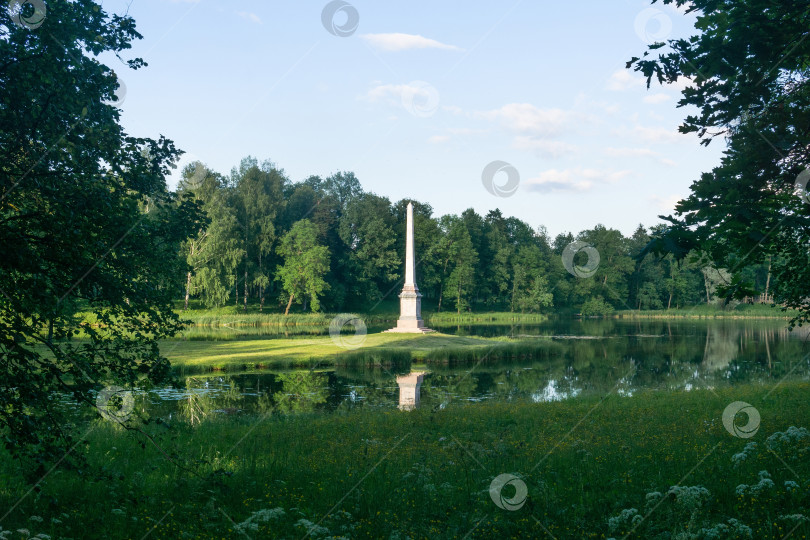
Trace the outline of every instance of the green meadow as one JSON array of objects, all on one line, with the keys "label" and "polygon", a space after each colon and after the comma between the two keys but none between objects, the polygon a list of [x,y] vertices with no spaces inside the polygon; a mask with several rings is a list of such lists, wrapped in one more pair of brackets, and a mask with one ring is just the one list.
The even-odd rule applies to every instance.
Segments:
[{"label": "green meadow", "polygon": [[[163,423],[140,426],[140,432],[127,432],[101,419],[79,433],[82,442],[72,450],[87,459],[87,469],[56,470],[30,491],[20,475],[20,463],[3,458],[0,502],[14,511],[4,523],[5,539],[45,534],[53,538],[303,538],[607,538],[611,537],[728,538],[801,538],[810,533],[808,490],[810,435],[796,420],[810,418],[809,383],[788,383],[770,387],[747,385],[725,390],[680,393],[646,392],[628,398],[610,394],[554,403],[477,405],[452,402],[442,409],[379,412],[347,411],[325,414],[284,415],[272,413],[234,418],[215,414],[192,422],[180,415]],[[749,439],[732,436],[722,425],[723,408],[737,399],[753,404],[762,415],[760,429]],[[526,500],[518,509],[498,508],[489,492],[493,478],[509,473],[526,485]],[[508,501],[517,493],[513,483],[500,494]]]}]

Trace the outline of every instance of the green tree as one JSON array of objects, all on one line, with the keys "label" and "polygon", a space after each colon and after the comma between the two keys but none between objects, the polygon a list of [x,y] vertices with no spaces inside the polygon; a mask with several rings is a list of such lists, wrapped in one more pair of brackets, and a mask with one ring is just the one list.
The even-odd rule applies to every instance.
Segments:
[{"label": "green tree", "polygon": [[609,303],[601,296],[597,296],[590,298],[584,302],[581,308],[581,315],[586,316],[606,316],[611,314],[614,310],[613,306]]},{"label": "green tree", "polygon": [[[499,210],[497,209],[488,213],[485,219],[488,252],[492,254],[491,260],[482,262],[489,267],[486,271],[489,277],[490,285],[490,294],[487,298],[487,304],[491,306],[496,305],[502,305],[509,289],[511,279],[510,270],[510,262],[515,250],[515,246],[509,237],[506,221]],[[511,305],[514,311],[514,294]]]},{"label": "green tree", "polygon": [[364,306],[377,302],[393,288],[400,275],[398,271],[402,262],[402,255],[398,255],[395,249],[397,241],[396,220],[389,199],[369,193],[365,193],[350,200],[340,220],[339,232],[348,253],[347,268],[349,272],[344,278],[351,293],[353,303]]},{"label": "green tree", "polygon": [[342,212],[339,200],[325,190],[326,183],[317,176],[310,176],[304,181],[290,185],[285,190],[286,204],[281,226],[283,231],[289,230],[294,222],[307,218],[318,228],[318,242],[328,247],[331,257],[330,270],[325,277],[330,291],[329,296],[324,298],[324,310],[341,311],[345,300],[347,287],[344,283],[347,275],[349,252],[339,234],[338,226]]},{"label": "green tree", "polygon": [[632,58],[627,64],[647,77],[648,87],[654,78],[661,84],[691,81],[683,90],[679,106],[691,106],[697,112],[686,117],[679,131],[696,134],[706,146],[716,137],[723,137],[727,145],[721,163],[711,171],[703,173],[693,184],[691,196],[677,204],[675,216],[667,216],[668,226],[648,248],[658,254],[671,253],[681,260],[696,248],[704,251],[715,266],[729,269],[731,279],[717,291],[727,297],[745,295],[754,287],[742,274],[743,266],[772,261],[777,296],[789,306],[801,310],[800,321],[810,319],[810,266],[807,246],[810,242],[810,206],[796,192],[797,181],[806,196],[806,183],[802,186],[799,175],[810,165],[810,106],[809,76],[810,42],[806,41],[809,6],[803,2],[772,2],[765,0],[662,0],[666,4],[675,4],[697,14],[697,36],[653,44],[641,58]]},{"label": "green tree", "polygon": [[334,173],[325,179],[322,186],[325,193],[329,196],[334,197],[343,211],[348,207],[349,203],[362,195],[363,191],[359,181],[353,172],[344,172]]},{"label": "green tree", "polygon": [[447,279],[447,290],[454,294],[457,313],[469,309],[471,297],[475,283],[475,271],[478,261],[478,254],[474,247],[465,222],[461,219],[454,219],[451,224],[447,235],[452,239],[449,251],[449,256],[453,263],[453,267]]},{"label": "green tree", "polygon": [[553,305],[553,295],[550,291],[548,285],[548,281],[546,277],[537,275],[533,280],[528,282],[526,287],[522,289],[517,287],[517,277],[515,283],[516,283],[517,293],[513,295],[514,305],[522,314],[527,311],[532,312],[538,312]]},{"label": "green tree", "polygon": [[255,159],[249,157],[242,160],[240,167],[232,172],[231,177],[238,220],[243,236],[243,250],[245,259],[243,266],[243,294],[244,310],[247,310],[249,291],[251,287],[258,292],[261,312],[264,303],[266,290],[270,282],[269,271],[273,266],[273,260],[266,260],[271,255],[276,238],[276,222],[283,210],[284,200],[282,193],[287,181],[283,171],[278,170],[272,163],[266,162],[260,167]]},{"label": "green tree", "polygon": [[663,304],[660,297],[660,294],[654,283],[646,282],[640,287],[637,298],[637,304],[639,309],[654,310],[663,308]]},{"label": "green tree", "polygon": [[606,228],[602,225],[598,225],[593,229],[580,233],[579,238],[596,248],[600,256],[600,262],[595,274],[592,278],[576,280],[575,288],[580,297],[588,298],[597,295],[613,303],[615,308],[619,305],[626,306],[629,293],[628,278],[633,271],[635,265],[633,260],[628,253],[626,240],[620,231]]},{"label": "green tree", "polygon": [[308,220],[302,220],[295,223],[290,231],[283,236],[277,249],[278,253],[284,260],[283,265],[278,268],[276,274],[276,279],[282,282],[283,289],[289,296],[284,315],[288,315],[292,304],[296,299],[301,304],[306,297],[310,300],[312,310],[317,312],[320,308],[319,296],[329,287],[323,278],[330,266],[330,256],[327,246],[317,245],[317,228]]},{"label": "green tree", "polygon": [[200,295],[207,307],[218,307],[226,304],[236,282],[236,273],[239,262],[243,260],[244,254],[235,211],[229,203],[224,179],[200,162],[195,162],[185,166],[178,187],[178,193],[189,194],[201,204],[206,218],[194,235],[183,244],[182,251],[189,267],[187,272],[184,307],[188,308],[189,297],[193,294]]},{"label": "green tree", "polygon": [[[33,30],[13,23],[11,9],[0,9],[0,59],[0,252],[0,370],[0,424],[6,448],[15,455],[30,454],[35,459],[21,468],[34,478],[43,474],[49,461],[63,457],[76,441],[55,395],[66,394],[83,404],[96,405],[96,393],[106,385],[146,388],[170,377],[168,360],[160,354],[158,342],[183,328],[172,308],[172,300],[182,295],[185,263],[178,255],[181,243],[200,227],[197,204],[189,198],[179,199],[167,191],[165,177],[179,153],[170,140],[128,136],[119,123],[121,111],[112,105],[119,78],[97,58],[126,51],[139,36],[131,17],[108,15],[96,1],[48,1],[47,15],[40,27]],[[126,62],[132,70],[146,65],[138,58]],[[82,341],[69,339],[81,334]]]}]

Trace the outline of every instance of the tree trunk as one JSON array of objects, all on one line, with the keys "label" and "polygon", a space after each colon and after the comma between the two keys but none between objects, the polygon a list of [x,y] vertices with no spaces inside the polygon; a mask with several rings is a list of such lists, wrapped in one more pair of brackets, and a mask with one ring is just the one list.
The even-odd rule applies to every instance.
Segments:
[{"label": "tree trunk", "polygon": [[766,285],[765,293],[766,299],[766,301],[769,293],[769,288],[771,277],[772,259],[770,255],[769,258],[769,262],[767,278]]},{"label": "tree trunk", "polygon": [[[190,285],[192,272],[190,270],[187,274],[187,279],[185,296],[184,307],[184,311],[188,310],[188,306],[190,293]],[[190,257],[193,257],[195,251],[194,247],[195,245],[193,239],[190,245]]]},{"label": "tree trunk", "polygon": [[187,274],[187,279],[185,295],[184,310],[184,311],[188,310],[189,299],[190,293],[190,283],[192,274],[190,270]]},{"label": "tree trunk", "polygon": [[248,275],[247,266],[244,273],[244,309],[245,313],[247,311],[248,293]]},{"label": "tree trunk", "polygon": [[671,308],[671,304],[673,296],[673,292],[671,290],[670,293],[667,306],[667,310],[669,310]]},{"label": "tree trunk", "polygon": [[441,308],[443,296],[443,285],[444,285],[443,281],[446,274],[447,266],[449,262],[449,259],[446,259],[443,265],[443,269],[441,278],[440,283],[440,291],[438,303],[437,312],[441,312]]},{"label": "tree trunk", "polygon": [[287,316],[291,307],[294,298],[294,294],[291,294],[289,298],[288,303],[286,307],[284,315]]},{"label": "tree trunk", "polygon": [[710,304],[710,295],[708,279],[708,275],[705,271],[704,274],[704,284],[706,292],[707,304],[707,305]]}]

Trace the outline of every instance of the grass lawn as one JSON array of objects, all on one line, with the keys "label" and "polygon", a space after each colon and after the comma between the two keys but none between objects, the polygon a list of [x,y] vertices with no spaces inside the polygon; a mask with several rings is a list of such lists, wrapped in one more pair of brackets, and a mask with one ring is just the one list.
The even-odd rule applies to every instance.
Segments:
[{"label": "grass lawn", "polygon": [[[233,369],[248,369],[266,367],[281,367],[339,363],[356,355],[352,350],[340,347],[330,336],[272,339],[252,339],[233,341],[198,341],[168,340],[162,343],[161,350],[175,367],[186,368]],[[505,344],[506,340],[472,337],[454,336],[436,333],[422,335],[387,333],[367,334],[360,352],[366,356],[378,351],[382,354],[411,352],[410,356],[415,359],[423,358],[430,353],[451,349],[481,349]],[[352,336],[347,334],[346,339],[351,340]]]},{"label": "grass lawn", "polygon": [[[810,433],[792,427],[810,427],[810,383],[793,383],[769,387],[750,385],[716,391],[644,392],[630,398],[612,395],[552,403],[488,404],[451,403],[443,409],[381,412],[365,410],[295,416],[276,415],[236,417],[213,415],[193,427],[177,416],[166,426],[146,426],[166,455],[144,438],[100,420],[76,430],[85,442],[74,449],[90,464],[78,470],[56,469],[33,492],[21,479],[19,462],[0,458],[0,507],[11,510],[0,523],[16,539],[43,533],[55,538],[264,538],[400,538],[624,538],[630,532],[632,538],[804,538],[810,534]],[[750,402],[761,414],[760,429],[750,439],[734,437],[723,427],[722,412],[734,401]],[[490,493],[493,479],[505,473],[515,476],[494,500]],[[503,503],[516,496],[515,509],[509,511]],[[515,487],[525,485],[525,502]]]}]

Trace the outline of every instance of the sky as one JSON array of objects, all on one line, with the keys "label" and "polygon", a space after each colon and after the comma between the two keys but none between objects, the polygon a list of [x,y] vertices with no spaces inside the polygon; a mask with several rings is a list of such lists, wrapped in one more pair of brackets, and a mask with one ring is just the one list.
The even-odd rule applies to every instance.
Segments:
[{"label": "sky", "polygon": [[680,90],[688,81],[667,88],[655,84],[648,90],[642,77],[625,69],[625,61],[644,52],[648,42],[694,35],[694,17],[669,6],[634,0],[559,2],[528,0],[501,2],[454,1],[347,1],[105,0],[106,12],[132,15],[143,38],[121,58],[143,57],[149,67],[134,72],[113,56],[103,58],[126,87],[121,93],[122,124],[130,135],[156,137],[162,133],[187,152],[179,166],[197,159],[225,175],[247,155],[271,160],[295,182],[340,171],[353,171],[365,189],[395,201],[409,197],[430,204],[437,216],[473,208],[482,215],[495,208],[555,235],[605,225],[629,234],[640,224],[652,226],[689,192],[690,183],[719,163],[723,141],[700,147],[697,135],[676,132],[688,109],[676,107]]}]

